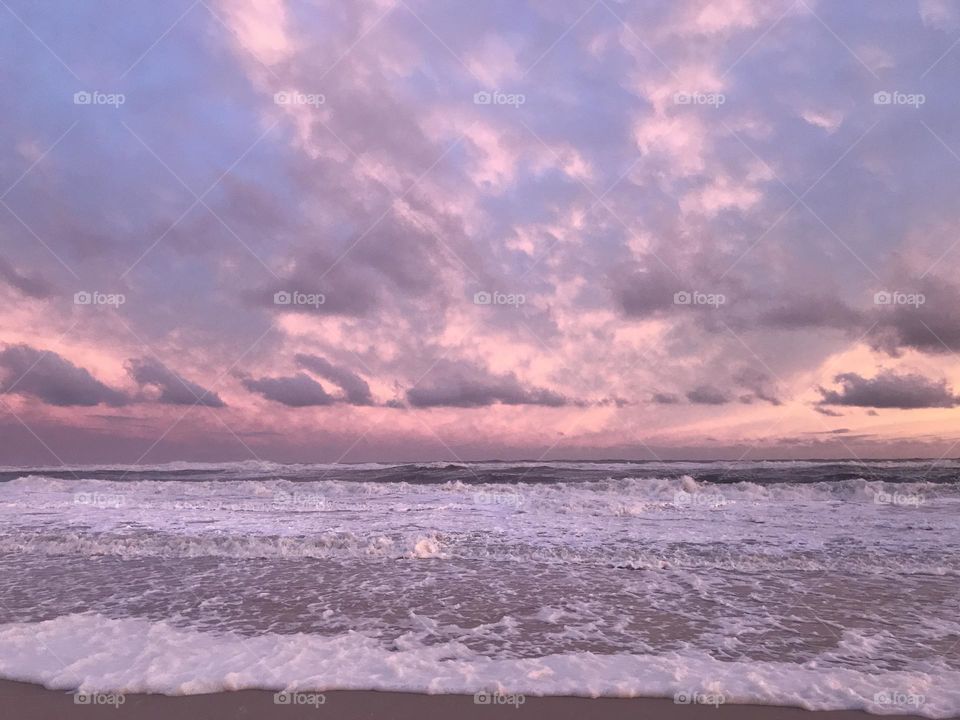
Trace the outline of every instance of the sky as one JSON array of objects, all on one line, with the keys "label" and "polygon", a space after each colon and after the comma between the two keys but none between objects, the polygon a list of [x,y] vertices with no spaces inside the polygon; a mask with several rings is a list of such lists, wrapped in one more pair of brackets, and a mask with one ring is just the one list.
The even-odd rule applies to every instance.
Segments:
[{"label": "sky", "polygon": [[691,459],[956,457],[960,451],[960,234],[960,85],[960,6],[948,0],[679,0],[669,3],[608,0],[493,0],[489,2],[229,0],[71,3],[2,0],[0,9],[0,436],[0,464],[264,460],[314,462],[511,459]]}]

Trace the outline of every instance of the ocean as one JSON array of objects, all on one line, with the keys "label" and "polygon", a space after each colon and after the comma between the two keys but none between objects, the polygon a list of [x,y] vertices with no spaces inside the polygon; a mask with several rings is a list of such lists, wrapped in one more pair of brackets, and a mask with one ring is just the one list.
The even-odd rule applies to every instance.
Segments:
[{"label": "ocean", "polygon": [[951,717],[960,713],[960,461],[681,463],[574,462],[288,465],[259,462],[0,469],[0,677],[67,689],[185,694],[244,688],[287,690],[373,689],[442,692],[674,697],[678,702],[721,701]]}]

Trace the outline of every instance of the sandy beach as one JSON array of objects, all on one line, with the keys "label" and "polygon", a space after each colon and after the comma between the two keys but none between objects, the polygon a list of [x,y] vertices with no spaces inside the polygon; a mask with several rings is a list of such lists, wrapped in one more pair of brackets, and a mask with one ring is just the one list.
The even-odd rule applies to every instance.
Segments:
[{"label": "sandy beach", "polygon": [[624,698],[526,697],[522,705],[491,706],[475,704],[473,696],[363,691],[335,691],[323,693],[324,704],[276,705],[272,691],[249,690],[202,695],[174,696],[138,694],[124,695],[122,703],[96,705],[75,703],[74,694],[27,683],[0,681],[0,698],[5,716],[22,720],[50,720],[68,717],[77,720],[92,718],[151,720],[167,720],[172,717],[187,717],[193,720],[225,720],[233,718],[254,718],[268,720],[291,720],[325,717],[347,720],[373,719],[412,720],[427,717],[480,720],[498,717],[532,720],[578,720],[582,718],[624,719],[655,718],[666,720],[803,720],[850,720],[880,717],[892,719],[920,717],[911,715],[873,715],[858,711],[832,711],[811,713],[803,709],[757,705],[685,705],[661,698]]}]

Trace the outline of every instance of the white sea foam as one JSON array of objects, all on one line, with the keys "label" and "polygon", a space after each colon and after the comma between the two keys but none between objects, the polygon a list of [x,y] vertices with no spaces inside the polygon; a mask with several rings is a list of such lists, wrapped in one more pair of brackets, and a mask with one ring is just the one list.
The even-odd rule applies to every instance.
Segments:
[{"label": "white sea foam", "polygon": [[[497,658],[480,655],[460,643],[423,644],[410,637],[397,649],[385,650],[375,638],[354,632],[331,637],[301,634],[252,636],[184,630],[165,623],[113,619],[81,613],[38,623],[0,625],[0,675],[9,679],[40,683],[50,688],[176,694],[191,694],[248,688],[305,690],[360,689],[397,690],[436,693],[469,693],[491,689],[535,695],[634,696],[672,696],[677,692],[721,694],[725,701],[799,706],[811,710],[862,709],[879,713],[910,711],[931,718],[948,718],[960,712],[960,672],[932,665],[924,671],[857,671],[844,668],[819,668],[814,661],[801,665],[779,662],[722,662],[698,651],[681,651],[658,655],[598,655],[591,653],[568,653],[528,659]],[[915,708],[893,707],[882,700],[894,696],[922,698]]]},{"label": "white sea foam", "polygon": [[[703,483],[688,476],[609,479],[578,483],[469,484],[459,481],[435,484],[398,482],[298,481],[279,479],[192,481],[68,479],[28,475],[0,484],[0,550],[44,554],[113,555],[124,557],[310,557],[459,558],[600,563],[635,568],[689,567],[752,570],[815,570],[838,566],[865,572],[945,575],[960,572],[960,540],[954,524],[960,501],[959,486],[921,482],[897,483],[860,479],[803,484]],[[819,551],[830,544],[838,548],[829,555]]]}]

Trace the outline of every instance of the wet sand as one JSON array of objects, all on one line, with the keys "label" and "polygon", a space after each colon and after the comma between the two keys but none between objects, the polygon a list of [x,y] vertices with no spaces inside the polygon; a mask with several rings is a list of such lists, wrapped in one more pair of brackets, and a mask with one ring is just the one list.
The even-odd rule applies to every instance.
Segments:
[{"label": "wet sand", "polygon": [[651,698],[625,698],[527,697],[522,705],[493,706],[475,704],[473,696],[363,691],[331,691],[324,693],[325,703],[313,705],[281,705],[275,703],[273,691],[247,690],[199,695],[177,696],[134,694],[124,695],[122,704],[76,704],[72,693],[44,688],[34,684],[0,680],[0,716],[25,720],[96,719],[111,720],[168,720],[177,716],[194,720],[233,720],[239,718],[274,720],[297,720],[325,718],[340,720],[421,720],[425,718],[454,718],[461,720],[504,718],[519,720],[580,720],[584,718],[639,720],[650,718],[661,720],[862,720],[869,718],[917,718],[912,715],[873,715],[859,711],[832,711],[812,713],[801,709],[755,705],[724,705],[718,706],[675,704],[671,699]]}]

